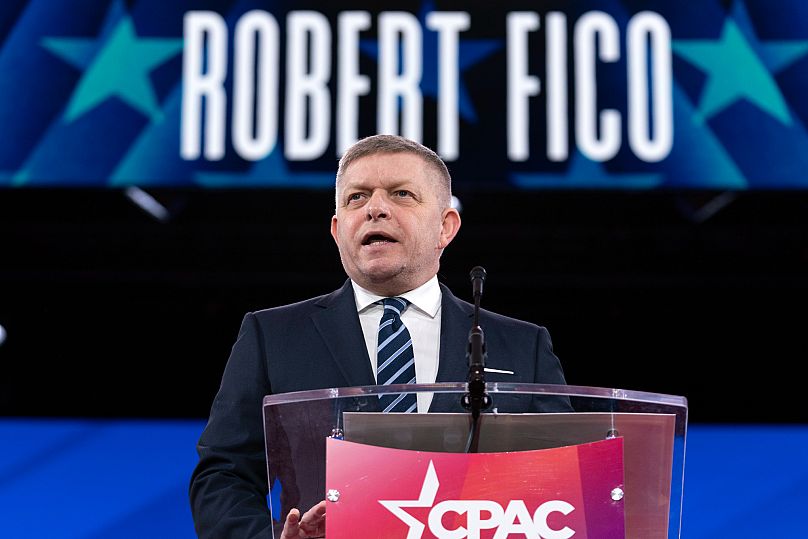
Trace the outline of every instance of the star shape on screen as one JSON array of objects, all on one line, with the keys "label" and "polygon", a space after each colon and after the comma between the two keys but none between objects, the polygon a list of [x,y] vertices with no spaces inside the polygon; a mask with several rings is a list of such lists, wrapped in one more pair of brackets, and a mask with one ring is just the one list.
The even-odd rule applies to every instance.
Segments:
[{"label": "star shape on screen", "polygon": [[762,41],[757,37],[743,2],[736,2],[730,16],[726,18],[719,39],[674,40],[672,47],[676,54],[706,73],[707,80],[696,111],[696,120],[704,121],[724,110],[739,100],[746,99],[784,124],[790,126],[792,119],[788,105],[773,76],[793,63],[808,52],[808,41]]},{"label": "star shape on screen", "polygon": [[75,88],[68,104],[64,117],[67,122],[73,121],[110,98],[116,97],[154,121],[161,121],[162,115],[156,94],[150,79],[150,72],[179,53],[184,45],[181,38],[146,38],[138,36],[131,16],[115,2],[107,15],[103,31],[96,38],[72,37],[47,37],[42,40],[42,46],[61,59],[82,71],[82,75]]},{"label": "star shape on screen", "polygon": [[[462,77],[463,73],[495,52],[501,49],[503,45],[500,40],[490,39],[464,39],[460,38],[458,44],[458,70],[459,74],[458,95],[458,111],[461,117],[472,124],[477,122],[477,114]],[[420,88],[424,96],[431,97],[437,101],[439,93],[438,49],[439,44],[438,32],[429,30],[426,25],[427,14],[434,11],[434,3],[425,1],[418,12],[417,17],[423,29],[423,69]],[[360,41],[360,49],[366,54],[378,60],[379,54],[378,44],[376,40],[365,39]]]},{"label": "star shape on screen", "polygon": [[194,183],[206,187],[274,187],[309,188],[320,189],[334,186],[335,176],[333,172],[298,172],[291,170],[286,166],[281,147],[276,147],[267,157],[253,163],[250,169],[244,172],[225,172],[195,171],[194,176]]},{"label": "star shape on screen", "polygon": [[421,491],[417,500],[379,500],[379,503],[382,505],[407,525],[409,529],[406,539],[421,539],[425,527],[424,523],[403,509],[404,507],[422,508],[431,507],[435,500],[439,486],[439,481],[432,461],[430,461],[422,486]]},{"label": "star shape on screen", "polygon": [[0,171],[0,187],[18,187],[27,183],[30,178],[30,172],[27,168],[22,168],[17,170],[4,170]]},{"label": "star shape on screen", "polygon": [[579,152],[575,152],[571,157],[568,169],[564,172],[557,173],[543,172],[515,172],[511,174],[510,179],[517,186],[528,189],[544,188],[652,188],[660,186],[664,180],[664,175],[657,173],[610,173],[600,163],[590,160]]}]

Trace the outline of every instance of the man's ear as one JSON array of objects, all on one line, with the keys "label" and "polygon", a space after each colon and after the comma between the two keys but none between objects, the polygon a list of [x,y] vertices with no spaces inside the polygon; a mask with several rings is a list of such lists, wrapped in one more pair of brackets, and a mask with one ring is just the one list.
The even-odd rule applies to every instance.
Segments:
[{"label": "man's ear", "polygon": [[459,231],[461,224],[461,219],[458,211],[453,208],[448,208],[443,211],[441,232],[439,240],[438,248],[443,249],[449,245]]},{"label": "man's ear", "polygon": [[330,230],[332,237],[337,244],[339,243],[337,240],[337,218],[336,214],[332,216]]}]

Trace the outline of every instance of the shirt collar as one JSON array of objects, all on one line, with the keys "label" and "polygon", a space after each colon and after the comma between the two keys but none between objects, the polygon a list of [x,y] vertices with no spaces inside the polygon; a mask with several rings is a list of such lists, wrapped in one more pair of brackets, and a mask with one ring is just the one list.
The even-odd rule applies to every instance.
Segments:
[{"label": "shirt collar", "polygon": [[[437,276],[433,276],[432,278],[422,285],[399,296],[407,300],[420,311],[433,318],[438,314],[441,302],[441,293],[438,281]],[[353,287],[356,304],[358,312],[362,312],[372,305],[386,297],[375,294],[363,288],[356,283],[351,281]]]}]

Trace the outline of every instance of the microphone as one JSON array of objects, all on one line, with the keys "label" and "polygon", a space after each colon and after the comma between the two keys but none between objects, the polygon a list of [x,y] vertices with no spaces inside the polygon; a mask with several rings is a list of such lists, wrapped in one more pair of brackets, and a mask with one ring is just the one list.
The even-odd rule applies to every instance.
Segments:
[{"label": "microphone", "polygon": [[470,273],[470,278],[472,283],[474,302],[474,312],[472,328],[469,335],[469,348],[468,352],[469,372],[469,380],[476,374],[476,370],[479,369],[479,376],[482,377],[487,355],[483,331],[479,324],[479,319],[480,303],[483,290],[483,286],[487,276],[485,269],[479,266],[475,266]]},{"label": "microphone", "polygon": [[470,273],[470,277],[472,284],[475,309],[474,314],[474,326],[479,326],[479,314],[480,302],[483,292],[483,288],[487,275],[486,270],[479,266],[475,266]]},{"label": "microphone", "polygon": [[472,328],[469,335],[469,341],[467,354],[469,366],[469,372],[468,379],[469,383],[478,379],[484,381],[484,368],[487,355],[483,331],[479,324],[479,318],[480,304],[483,291],[483,287],[487,274],[484,268],[480,266],[475,266],[470,272],[470,279],[472,284],[474,303],[474,312]]},{"label": "microphone", "polygon": [[476,448],[479,434],[478,429],[478,422],[481,411],[491,406],[492,400],[485,390],[484,370],[487,353],[483,330],[479,324],[479,318],[480,302],[483,291],[483,285],[487,275],[484,268],[477,266],[470,271],[470,277],[472,284],[474,300],[474,313],[473,324],[469,334],[469,339],[467,351],[467,359],[469,368],[468,375],[468,391],[461,399],[461,405],[466,409],[470,410],[472,418],[472,426],[466,451],[476,452]]}]

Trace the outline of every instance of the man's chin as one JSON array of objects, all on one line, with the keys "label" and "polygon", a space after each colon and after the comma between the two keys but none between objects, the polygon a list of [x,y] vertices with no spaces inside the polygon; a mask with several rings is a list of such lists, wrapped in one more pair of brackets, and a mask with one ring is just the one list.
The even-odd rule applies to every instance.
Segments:
[{"label": "man's chin", "polygon": [[365,267],[361,272],[356,281],[365,288],[383,295],[388,295],[407,291],[408,276],[401,266],[389,266],[375,265],[377,266]]},{"label": "man's chin", "polygon": [[373,271],[365,272],[364,277],[370,282],[376,284],[381,284],[399,280],[402,278],[402,273],[400,269],[378,269]]}]

